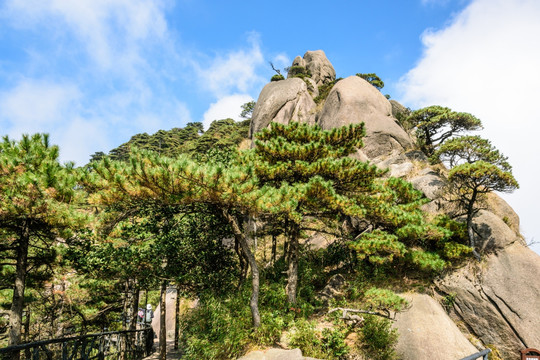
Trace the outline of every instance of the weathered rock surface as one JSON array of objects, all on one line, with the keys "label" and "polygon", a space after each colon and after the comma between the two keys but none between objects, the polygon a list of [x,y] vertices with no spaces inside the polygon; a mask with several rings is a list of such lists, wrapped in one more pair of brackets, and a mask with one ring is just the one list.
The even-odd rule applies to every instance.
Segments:
[{"label": "weathered rock surface", "polygon": [[414,188],[424,193],[426,197],[432,200],[440,197],[442,193],[445,183],[443,178],[433,170],[429,168],[427,168],[420,172],[419,176],[415,177],[410,180]]},{"label": "weathered rock surface", "polygon": [[265,351],[255,351],[248,354],[238,359],[239,360],[318,360],[316,359],[303,356],[301,350],[297,349],[287,350],[273,348]]},{"label": "weathered rock surface", "polygon": [[[451,315],[464,333],[477,338],[485,346],[495,346],[506,359],[517,359],[519,350],[525,347],[540,347],[540,256],[523,246],[523,241],[519,234],[519,217],[505,201],[495,194],[489,194],[487,209],[479,212],[474,219],[474,229],[477,235],[477,245],[483,257],[482,263],[474,262],[447,275],[437,282],[437,290],[455,301]],[[382,168],[388,168],[391,176],[405,177],[431,201],[422,208],[431,213],[452,212],[455,207],[442,196],[445,183],[444,177],[427,165],[427,158],[419,151],[410,151],[413,141],[397,122],[395,116],[407,109],[395,101],[390,102],[373,86],[355,75],[337,82],[326,99],[322,110],[316,106],[313,100],[317,86],[335,80],[335,71],[322,51],[308,51],[304,56],[295,58],[293,65],[303,66],[310,70],[313,77],[306,81],[294,78],[267,84],[261,93],[252,117],[251,134],[266,128],[272,121],[287,123],[294,121],[320,125],[324,130],[364,121],[366,129],[365,146],[352,156],[363,161],[370,160]],[[399,349],[404,359],[456,359],[475,353],[475,349],[448,319],[443,308],[434,300],[424,295],[413,295],[413,308],[406,313],[399,315],[397,326],[401,334]],[[325,238],[315,236],[305,243],[317,248],[325,246]],[[356,228],[365,225],[359,223],[350,225]]]},{"label": "weathered rock surface", "polygon": [[501,250],[515,242],[520,242],[520,239],[514,231],[510,229],[506,223],[502,219],[491,212],[484,210],[480,210],[477,215],[473,219],[473,228],[477,237],[476,238],[476,244],[481,253],[493,252]]},{"label": "weathered rock surface", "polygon": [[261,92],[253,112],[250,131],[250,136],[267,127],[272,121],[280,123],[287,124],[294,121],[311,124],[315,124],[315,117],[314,110],[316,105],[308,91],[307,84],[301,79],[295,78],[273,82],[266,85]]},{"label": "weathered rock surface", "polygon": [[389,100],[390,103],[392,108],[392,114],[396,119],[400,114],[407,115],[408,115],[409,111],[407,108],[395,100]]},{"label": "weathered rock surface", "polygon": [[305,67],[306,67],[312,75],[312,78],[318,86],[328,83],[336,79],[336,74],[334,68],[322,50],[317,50],[315,51],[308,51],[303,55],[304,65],[298,64]]},{"label": "weathered rock surface", "polygon": [[356,76],[351,76],[336,83],[327,98],[323,109],[316,122],[324,129],[329,129],[355,123],[365,122],[366,131],[363,152],[371,159],[384,155],[395,155],[412,146],[411,139],[403,129],[397,124],[392,116],[391,106],[387,99],[374,87],[366,81]]},{"label": "weathered rock surface", "polygon": [[517,214],[507,202],[496,193],[489,193],[488,198],[487,205],[488,209],[500,218],[513,230],[517,233],[519,232],[520,220]]},{"label": "weathered rock surface", "polygon": [[438,282],[438,287],[443,293],[448,294],[454,299],[454,315],[457,321],[463,322],[468,330],[485,344],[491,344],[497,347],[505,359],[518,359],[518,351],[526,347],[537,347],[540,342],[540,312],[540,256],[519,243],[515,243],[496,254],[487,255],[482,264],[475,264],[467,266],[445,277]]},{"label": "weathered rock surface", "polygon": [[440,304],[428,295],[420,294],[407,294],[403,296],[408,300],[411,305],[410,309],[397,315],[394,327],[398,329],[399,335],[398,343],[396,349],[399,359],[408,360],[456,360],[467,356],[473,354],[478,351],[465,337],[447,314]]}]

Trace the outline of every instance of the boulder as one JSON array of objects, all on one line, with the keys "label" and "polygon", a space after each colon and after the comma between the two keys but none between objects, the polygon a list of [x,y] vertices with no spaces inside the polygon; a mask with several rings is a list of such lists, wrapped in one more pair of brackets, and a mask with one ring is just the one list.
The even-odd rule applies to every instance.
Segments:
[{"label": "boulder", "polygon": [[406,294],[402,297],[407,299],[411,305],[408,310],[397,314],[394,326],[399,331],[399,338],[396,350],[400,359],[407,360],[456,360],[475,353],[478,351],[460,331],[439,303],[429,296],[424,294]]},{"label": "boulder", "polygon": [[332,65],[325,55],[324,51],[320,50],[314,51],[308,51],[304,54],[303,58],[305,66],[308,69],[312,76],[312,78],[318,86],[334,81],[336,78],[336,74],[334,69]]},{"label": "boulder", "polygon": [[308,91],[306,83],[301,78],[293,78],[285,80],[273,82],[266,85],[261,92],[254,108],[250,130],[250,138],[257,132],[267,127],[273,121],[280,123],[287,124],[293,121],[314,124],[315,120],[314,110],[316,105]]},{"label": "boulder", "polygon": [[414,177],[410,181],[414,188],[424,193],[425,196],[431,200],[440,198],[443,192],[443,189],[445,185],[444,179],[436,172],[430,168],[426,168],[420,172],[419,176]]},{"label": "boulder", "polygon": [[408,157],[402,154],[389,158],[375,164],[382,170],[388,170],[386,176],[399,177],[406,177],[414,168],[414,164],[410,161]]},{"label": "boulder", "polygon": [[480,253],[493,252],[503,249],[515,242],[519,242],[521,240],[514,231],[510,229],[506,223],[502,219],[491,212],[486,210],[480,210],[473,219],[473,228],[477,237],[475,242]]},{"label": "boulder", "polygon": [[395,100],[389,100],[392,110],[392,114],[396,119],[401,114],[408,116],[410,112],[410,110]]},{"label": "boulder", "polygon": [[352,76],[337,82],[329,94],[322,111],[318,117],[317,122],[323,129],[330,129],[354,123],[364,122],[366,130],[363,151],[371,160],[381,156],[397,155],[413,145],[408,135],[395,121],[391,114],[391,106],[387,99],[374,87],[363,79],[357,76]]},{"label": "boulder", "polygon": [[306,67],[306,64],[303,58],[299,56],[295,56],[297,57],[293,60],[292,66],[297,66]]},{"label": "boulder", "polygon": [[487,205],[488,209],[504,221],[511,229],[517,233],[519,232],[520,221],[519,217],[509,204],[496,193],[488,193]]},{"label": "boulder", "polygon": [[331,277],[328,281],[326,286],[320,291],[318,293],[316,297],[326,305],[327,305],[331,299],[335,299],[342,296],[342,290],[345,283],[345,278],[340,274],[336,274]]},{"label": "boulder", "polygon": [[472,263],[444,277],[437,282],[437,286],[440,291],[453,299],[453,316],[486,345],[490,344],[495,346],[505,359],[518,359],[519,350],[528,347],[539,347],[540,341],[540,317],[538,313],[540,305],[540,256],[521,244],[516,242],[501,251],[487,255],[482,264]]}]

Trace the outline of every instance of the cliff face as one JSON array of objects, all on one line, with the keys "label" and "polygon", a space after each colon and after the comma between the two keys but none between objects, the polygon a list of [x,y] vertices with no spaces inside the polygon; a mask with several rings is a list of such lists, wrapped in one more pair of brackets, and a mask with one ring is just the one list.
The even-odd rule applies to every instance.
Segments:
[{"label": "cliff face", "polygon": [[[433,297],[452,299],[451,307],[444,309],[437,301],[420,296],[411,296],[412,307],[409,313],[400,315],[396,325],[402,334],[398,349],[403,359],[456,359],[474,352],[472,341],[477,348],[496,347],[504,359],[519,359],[519,349],[530,347],[540,348],[540,257],[525,246],[519,233],[519,218],[507,203],[492,193],[488,202],[488,208],[479,212],[473,221],[478,243],[483,256],[482,262],[473,262],[438,279],[434,287],[437,293]],[[359,159],[368,160],[383,168],[388,168],[391,176],[404,177],[432,201],[423,207],[427,212],[442,213],[449,207],[441,195],[446,179],[431,167],[422,153],[413,149],[414,141],[400,125],[394,116],[400,108],[399,103],[389,102],[375,87],[355,75],[336,82],[322,106],[313,100],[318,94],[317,87],[335,81],[335,71],[322,50],[317,50],[296,58],[292,66],[302,66],[310,70],[311,79],[292,78],[270,83],[263,88],[254,110],[250,131],[251,135],[267,127],[273,121],[286,124],[295,121],[318,125],[326,129],[364,121],[366,128],[364,147],[356,154]],[[452,336],[442,336],[451,330]],[[409,346],[412,342],[423,346]],[[435,358],[429,348],[438,354]]]}]

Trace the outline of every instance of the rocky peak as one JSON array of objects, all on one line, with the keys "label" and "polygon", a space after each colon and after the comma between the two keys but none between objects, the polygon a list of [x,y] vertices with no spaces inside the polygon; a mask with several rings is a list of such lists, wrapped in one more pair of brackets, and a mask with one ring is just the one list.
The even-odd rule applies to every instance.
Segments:
[{"label": "rocky peak", "polygon": [[293,74],[293,68],[300,66],[307,69],[317,86],[332,82],[336,79],[336,74],[334,68],[322,50],[318,50],[314,51],[307,51],[302,58],[298,55],[293,62],[288,74],[289,79]]},{"label": "rocky peak", "polygon": [[[402,346],[399,350],[403,359],[425,359],[432,358],[421,350],[446,347],[449,354],[441,354],[441,359],[458,358],[475,351],[474,347],[465,339],[475,339],[475,346],[482,349],[489,345],[499,351],[505,359],[518,358],[519,350],[525,347],[540,347],[540,257],[525,246],[519,232],[519,217],[497,194],[490,194],[486,208],[474,217],[474,230],[484,259],[479,263],[472,262],[468,265],[446,273],[432,286],[435,292],[446,299],[447,305],[444,310],[433,297],[413,295],[412,303],[415,309],[397,319],[396,325],[402,332]],[[272,121],[287,124],[293,121],[318,125],[325,129],[364,122],[366,130],[363,148],[356,154],[359,159],[372,161],[380,167],[389,169],[389,175],[406,178],[431,201],[424,206],[425,210],[436,214],[450,212],[446,208],[447,202],[441,195],[446,183],[444,173],[431,166],[424,155],[418,151],[411,151],[414,141],[395,119],[409,110],[393,100],[389,102],[376,88],[362,78],[351,76],[337,82],[324,100],[316,105],[317,86],[331,83],[336,79],[335,70],[322,50],[308,52],[295,58],[286,80],[271,82],[263,88],[254,110],[251,125],[251,135],[269,126]],[[445,343],[439,346],[436,340],[451,330],[453,331],[452,344]],[[464,336],[460,334],[448,318],[449,314]],[[429,316],[425,326],[416,326]],[[423,344],[423,346],[410,346],[406,344]],[[301,78],[297,74],[308,74]]]}]

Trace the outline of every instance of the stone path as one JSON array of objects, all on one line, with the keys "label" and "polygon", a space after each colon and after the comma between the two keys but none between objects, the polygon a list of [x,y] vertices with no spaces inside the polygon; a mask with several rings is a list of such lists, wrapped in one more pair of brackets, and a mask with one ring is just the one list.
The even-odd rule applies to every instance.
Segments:
[{"label": "stone path", "polygon": [[[171,341],[167,341],[167,352],[166,359],[170,359],[174,360],[176,359],[180,359],[182,354],[180,350],[174,350],[174,345],[172,339]],[[142,360],[158,360],[159,358],[159,344],[157,341],[155,344],[155,349],[154,353],[147,357]]]}]

